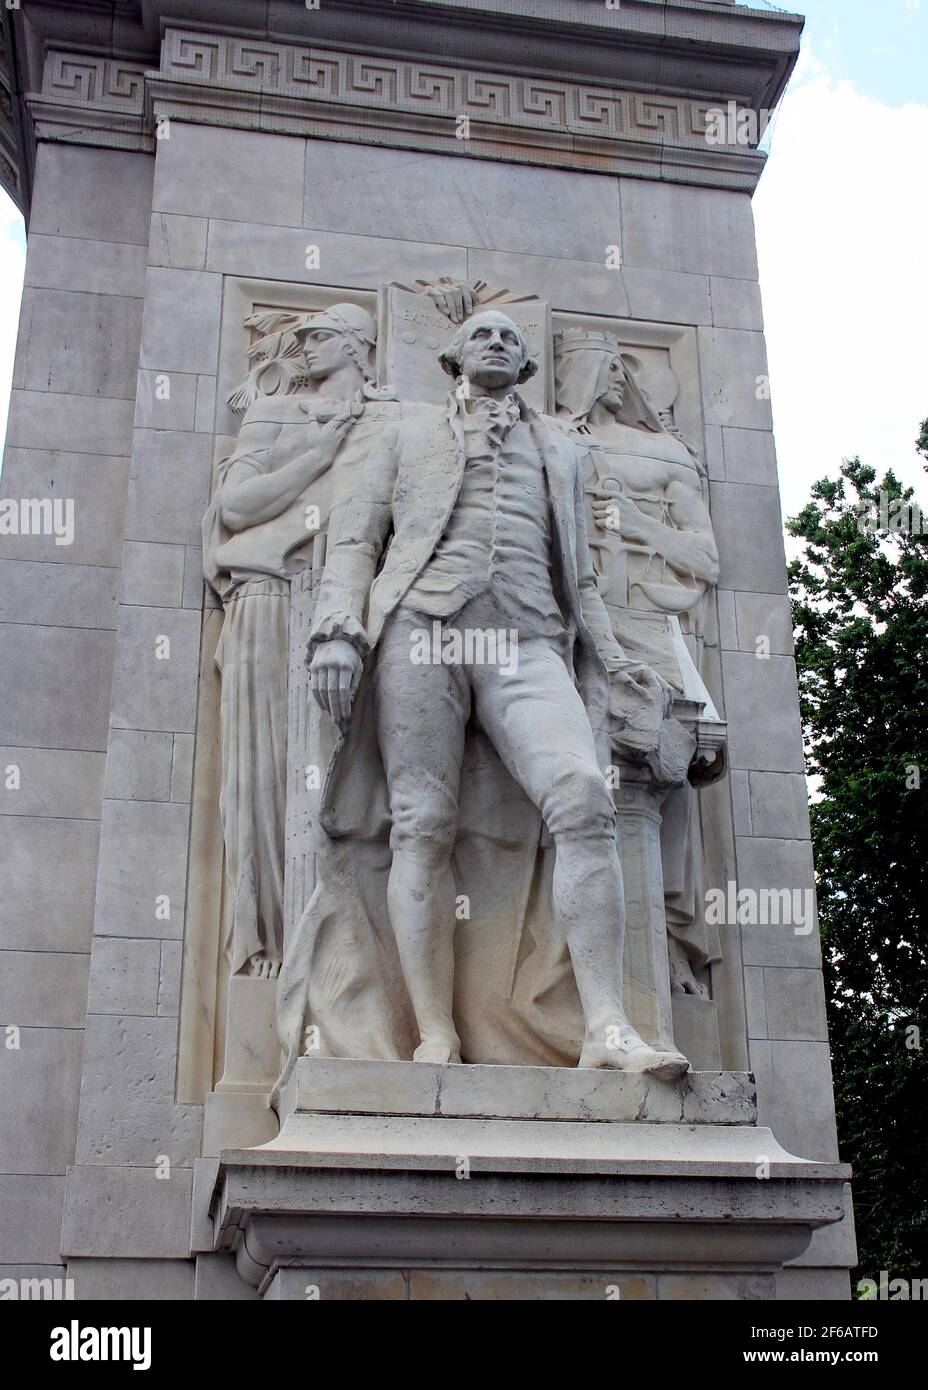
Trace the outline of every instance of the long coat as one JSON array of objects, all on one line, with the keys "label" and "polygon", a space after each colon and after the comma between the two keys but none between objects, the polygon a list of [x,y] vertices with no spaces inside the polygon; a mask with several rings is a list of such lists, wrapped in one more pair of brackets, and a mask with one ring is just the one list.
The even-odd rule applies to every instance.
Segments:
[{"label": "long coat", "polygon": [[[455,398],[449,407],[436,407],[385,430],[374,448],[353,475],[345,474],[332,508],[326,564],[309,641],[311,651],[323,641],[337,636],[353,641],[366,656],[375,649],[386,622],[430,560],[446,528],[461,489],[466,461],[464,435]],[[589,453],[516,396],[523,419],[527,422],[545,467],[553,522],[555,592],[578,640],[575,661],[578,680],[596,735],[601,733],[608,697],[607,674],[630,666],[616,640],[596,581],[587,536],[584,483]],[[339,761],[332,760],[323,797],[323,822],[332,833],[338,833],[330,808]]]},{"label": "long coat", "polygon": [[[287,947],[278,990],[278,1025],[285,1061],[274,1098],[287,1081],[310,1027],[324,1055],[409,1059],[418,1039],[386,906],[390,860],[387,788],[376,737],[368,675],[385,622],[433,555],[457,501],[467,456],[456,401],[449,408],[432,407],[385,429],[367,456],[340,476],[332,508],[326,563],[311,630],[310,646],[336,636],[352,640],[367,658],[348,730],[334,741],[323,781],[316,860],[316,887]],[[554,850],[538,812],[504,768],[486,736],[474,728],[467,736],[454,867],[459,887],[471,899],[471,916],[456,933],[455,1013],[465,1061],[575,1066],[582,1041],[583,1019],[569,955],[550,897]],[[574,668],[604,767],[610,760],[610,674],[631,668],[612,632],[607,610],[599,594],[587,540],[583,483],[588,451],[519,400],[545,466],[553,520],[554,584],[565,617],[575,630]]]}]

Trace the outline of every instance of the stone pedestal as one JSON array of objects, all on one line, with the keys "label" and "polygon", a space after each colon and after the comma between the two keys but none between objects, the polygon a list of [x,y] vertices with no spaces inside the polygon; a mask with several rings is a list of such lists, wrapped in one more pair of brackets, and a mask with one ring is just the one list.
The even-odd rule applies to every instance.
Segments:
[{"label": "stone pedestal", "polygon": [[286,1094],[280,1135],[264,1147],[223,1151],[211,1203],[216,1251],[233,1251],[240,1276],[269,1299],[565,1299],[774,1298],[776,1273],[805,1251],[814,1230],[841,1220],[847,1168],[801,1160],[786,1152],[756,1118],[754,1078],[742,1073],[692,1073],[673,1085],[630,1074],[553,1068],[468,1067],[305,1058],[301,1060]]}]

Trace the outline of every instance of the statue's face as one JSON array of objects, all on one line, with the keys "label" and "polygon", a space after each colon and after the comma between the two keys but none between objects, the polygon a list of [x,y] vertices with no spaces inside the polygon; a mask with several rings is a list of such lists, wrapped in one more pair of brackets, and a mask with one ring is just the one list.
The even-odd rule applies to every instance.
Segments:
[{"label": "statue's face", "polygon": [[492,389],[516,384],[526,359],[526,348],[520,331],[515,324],[504,315],[492,313],[479,316],[474,322],[461,350],[461,374],[475,384]]},{"label": "statue's face", "polygon": [[627,379],[624,367],[620,357],[616,356],[610,361],[607,371],[606,388],[600,399],[602,404],[610,413],[615,414],[621,410],[625,400]]},{"label": "statue's face", "polygon": [[339,369],[352,363],[352,359],[347,351],[345,336],[327,329],[319,329],[306,334],[304,350],[310,380],[323,380]]}]

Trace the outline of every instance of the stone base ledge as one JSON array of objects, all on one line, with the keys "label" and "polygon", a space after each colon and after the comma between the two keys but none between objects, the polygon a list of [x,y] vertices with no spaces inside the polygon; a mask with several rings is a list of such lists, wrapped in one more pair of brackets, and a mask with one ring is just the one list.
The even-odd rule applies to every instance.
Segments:
[{"label": "stone base ledge", "polygon": [[[534,1066],[460,1065],[301,1057],[283,1095],[280,1109],[282,1128],[295,1114],[349,1113],[359,1115],[561,1121],[752,1125],[756,1123],[756,1088],[752,1074],[731,1072],[692,1072],[673,1083],[655,1081],[641,1074]],[[287,1145],[282,1133],[277,1143]]]},{"label": "stone base ledge", "polygon": [[303,1058],[283,1098],[280,1136],[261,1147],[223,1150],[210,1203],[215,1250],[234,1252],[240,1276],[271,1298],[305,1297],[305,1285],[358,1289],[355,1297],[403,1297],[414,1271],[427,1271],[440,1297],[462,1297],[461,1271],[497,1272],[499,1289],[523,1287],[527,1275],[541,1291],[550,1276],[563,1297],[598,1297],[604,1279],[647,1275],[641,1288],[656,1288],[662,1275],[710,1276],[706,1288],[739,1287],[742,1276],[757,1276],[751,1296],[774,1297],[775,1274],[805,1251],[814,1230],[841,1220],[847,1167],[806,1161],[784,1151],[768,1128],[756,1126],[752,1077],[736,1073],[694,1073],[671,1085],[632,1075],[567,1069],[455,1066]]}]

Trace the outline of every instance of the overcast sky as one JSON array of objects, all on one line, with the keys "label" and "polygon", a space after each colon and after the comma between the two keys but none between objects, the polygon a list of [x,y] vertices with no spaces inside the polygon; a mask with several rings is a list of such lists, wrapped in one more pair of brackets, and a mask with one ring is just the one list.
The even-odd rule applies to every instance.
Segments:
[{"label": "overcast sky", "polygon": [[[754,201],[784,512],[791,515],[806,501],[812,481],[836,472],[842,457],[857,454],[881,471],[890,466],[928,495],[913,447],[918,425],[928,414],[928,376],[925,343],[928,326],[928,176],[928,0],[808,0],[795,6],[809,17],[801,60],[771,134],[771,157]],[[25,252],[22,223],[9,201],[0,193],[0,433],[4,434]]]}]

